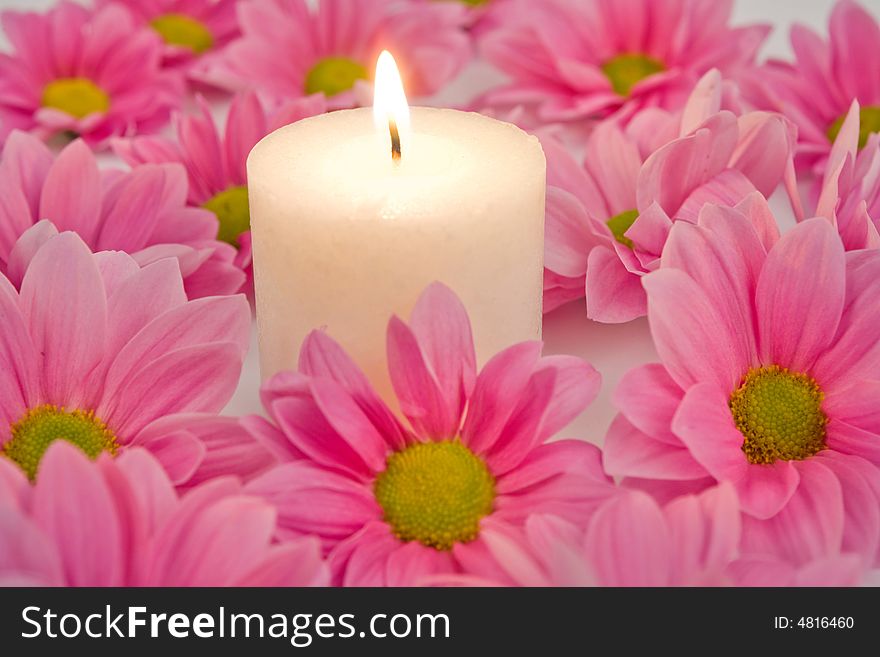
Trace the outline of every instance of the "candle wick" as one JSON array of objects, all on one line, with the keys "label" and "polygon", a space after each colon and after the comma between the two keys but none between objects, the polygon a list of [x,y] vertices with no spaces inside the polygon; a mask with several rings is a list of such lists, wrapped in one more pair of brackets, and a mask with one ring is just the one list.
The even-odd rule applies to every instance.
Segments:
[{"label": "candle wick", "polygon": [[401,146],[399,130],[395,121],[390,119],[389,122],[389,128],[391,139],[391,154],[394,162],[399,162],[401,158]]}]

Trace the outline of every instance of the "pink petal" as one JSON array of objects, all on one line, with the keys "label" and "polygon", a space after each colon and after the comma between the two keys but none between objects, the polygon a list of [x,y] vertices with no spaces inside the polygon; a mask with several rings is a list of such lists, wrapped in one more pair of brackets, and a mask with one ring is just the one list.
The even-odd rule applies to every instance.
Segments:
[{"label": "pink petal", "polygon": [[328,567],[321,558],[320,542],[312,536],[288,542],[282,545],[273,546],[265,557],[233,584],[237,586],[260,587],[299,587],[328,586],[330,582],[330,575]]},{"label": "pink petal", "polygon": [[671,433],[671,422],[684,393],[671,377],[665,367],[659,364],[648,364],[631,370],[625,373],[613,391],[613,401],[618,410],[637,428],[648,435],[674,445],[681,444]]},{"label": "pink petal", "polygon": [[751,363],[743,358],[749,354],[740,348],[742,341],[741,335],[732,333],[715,300],[710,299],[706,291],[684,272],[674,269],[662,269],[644,277],[643,284],[648,296],[648,316],[652,334],[659,354],[672,378],[685,390],[698,383],[709,382],[721,389],[732,390],[738,387],[741,378]]},{"label": "pink petal", "polygon": [[31,340],[25,320],[19,308],[17,294],[7,280],[0,276],[0,324],[4,328],[0,334],[0,369],[4,373],[0,378],[0,422],[3,427],[0,438],[4,442],[9,436],[7,427],[21,418],[27,409],[33,406],[39,398],[39,375],[38,354]]},{"label": "pink petal", "polygon": [[24,585],[43,586],[64,585],[64,574],[58,550],[46,534],[22,513],[11,509],[0,508],[0,579],[5,587],[20,582]]},{"label": "pink petal", "polygon": [[384,402],[379,398],[372,385],[360,369],[339,344],[325,333],[320,331],[312,331],[304,340],[300,351],[299,364],[299,371],[311,377],[329,377],[344,387],[379,431],[393,448],[403,448],[407,443],[406,431]]},{"label": "pink petal", "polygon": [[33,518],[40,527],[58,546],[66,583],[71,586],[121,586],[127,558],[122,549],[122,530],[111,495],[97,468],[74,446],[60,439],[49,446],[40,464],[33,500]]},{"label": "pink petal", "polygon": [[[832,344],[842,314],[845,291],[845,262],[843,246],[832,226],[822,218],[803,222],[783,236],[769,254],[759,280],[756,297],[757,321],[761,358],[764,363],[772,363],[801,372],[808,371],[820,354]],[[815,311],[817,301],[822,304],[822,312]]]},{"label": "pink petal", "polygon": [[631,424],[624,416],[618,415],[612,423],[605,438],[603,457],[604,469],[613,476],[625,476],[652,479],[692,480],[706,477],[706,469],[699,464],[685,447],[672,445],[644,433]]},{"label": "pink petal", "polygon": [[450,556],[446,553],[425,546],[416,541],[410,541],[392,552],[387,560],[385,579],[387,586],[396,587],[404,587],[421,586],[430,577],[450,572],[452,568]]},{"label": "pink petal", "polygon": [[588,316],[595,321],[610,323],[622,323],[645,315],[647,311],[647,303],[640,277],[629,272],[611,248],[595,248],[589,254],[586,279],[587,311]]},{"label": "pink petal", "polygon": [[98,232],[102,197],[97,162],[91,150],[83,141],[78,140],[73,142],[60,153],[51,167],[45,180],[40,200],[39,218],[49,218],[60,231],[70,230],[77,232],[88,244],[93,244]]},{"label": "pink petal", "polygon": [[41,220],[25,231],[16,242],[9,255],[7,262],[7,276],[14,286],[20,286],[26,271],[33,257],[46,242],[59,233],[53,223],[48,220]]},{"label": "pink petal", "polygon": [[43,391],[46,400],[52,403],[77,407],[82,400],[91,397],[89,387],[98,384],[89,378],[89,374],[101,360],[104,355],[107,327],[107,303],[101,275],[89,249],[78,236],[72,233],[63,233],[49,240],[34,256],[22,282],[20,297],[22,312],[29,325],[29,331],[38,353],[42,355]]}]

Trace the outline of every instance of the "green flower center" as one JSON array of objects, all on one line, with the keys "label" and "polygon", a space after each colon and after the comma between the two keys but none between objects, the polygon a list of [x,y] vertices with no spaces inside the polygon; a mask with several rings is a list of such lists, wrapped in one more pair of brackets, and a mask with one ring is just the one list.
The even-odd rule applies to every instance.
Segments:
[{"label": "green flower center", "polygon": [[44,89],[42,97],[42,106],[54,108],[80,119],[97,112],[106,112],[110,106],[110,99],[107,93],[87,78],[75,77],[54,80],[48,83]]},{"label": "green flower center", "polygon": [[[456,0],[459,2],[466,5],[470,6],[475,7],[487,4],[492,0]],[[447,1],[449,0],[442,0]]]},{"label": "green flower center", "polygon": [[154,18],[150,23],[152,27],[162,38],[166,44],[187,48],[198,55],[212,48],[214,41],[213,35],[203,23],[186,15],[171,13]]},{"label": "green flower center", "polygon": [[778,460],[804,460],[825,448],[826,427],[828,419],[821,407],[824,395],[814,379],[805,374],[792,372],[773,364],[766,367],[752,368],[744,378],[740,388],[731,395],[729,405],[737,428],[744,436],[742,449],[751,464],[771,464]]},{"label": "green flower center", "polygon": [[91,411],[74,410],[70,411],[49,404],[28,410],[20,420],[11,426],[11,438],[2,448],[3,454],[21,467],[31,481],[35,479],[39,464],[49,445],[56,440],[61,439],[79,447],[88,457],[95,459],[104,451],[115,454],[119,446],[113,432]]},{"label": "green flower center", "polygon": [[[880,132],[880,106],[866,106],[860,108],[859,116],[860,121],[858,148],[863,148],[867,143],[870,134]],[[827,133],[829,140],[833,143],[839,134],[846,117],[846,113],[834,121],[829,128]]]},{"label": "green flower center", "polygon": [[631,210],[619,214],[607,220],[606,224],[617,241],[631,249],[633,248],[634,244],[632,240],[625,236],[626,231],[634,224],[639,215],[638,210]]},{"label": "green flower center", "polygon": [[628,96],[635,85],[642,80],[650,76],[665,70],[665,65],[657,59],[642,54],[621,54],[610,59],[601,65],[601,69],[611,83],[613,90],[621,96]]},{"label": "green flower center", "polygon": [[329,97],[350,90],[359,79],[368,80],[369,76],[367,69],[361,64],[349,58],[343,57],[329,57],[319,60],[306,76],[305,85],[306,94],[323,93]]},{"label": "green flower center", "polygon": [[217,238],[234,246],[239,246],[238,237],[250,229],[248,191],[246,186],[233,186],[217,194],[203,204],[203,207],[213,212],[218,217],[219,225]]},{"label": "green flower center", "polygon": [[377,478],[374,487],[375,496],[384,513],[384,518],[398,538],[403,541],[416,540],[426,546],[448,551],[456,542],[469,542],[478,536],[480,518],[491,512],[495,493],[495,482],[485,463],[458,440],[414,444],[389,456],[386,468]]}]

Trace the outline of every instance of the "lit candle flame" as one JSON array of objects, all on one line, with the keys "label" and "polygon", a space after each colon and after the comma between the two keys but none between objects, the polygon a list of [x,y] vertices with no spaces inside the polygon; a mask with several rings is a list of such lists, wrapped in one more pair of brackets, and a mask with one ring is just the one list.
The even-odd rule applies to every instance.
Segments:
[{"label": "lit candle flame", "polygon": [[410,113],[401,78],[393,56],[386,50],[381,53],[377,61],[374,86],[374,103],[373,107],[374,121],[378,130],[389,135],[391,155],[394,161],[399,161],[403,152],[406,148],[410,131]]}]

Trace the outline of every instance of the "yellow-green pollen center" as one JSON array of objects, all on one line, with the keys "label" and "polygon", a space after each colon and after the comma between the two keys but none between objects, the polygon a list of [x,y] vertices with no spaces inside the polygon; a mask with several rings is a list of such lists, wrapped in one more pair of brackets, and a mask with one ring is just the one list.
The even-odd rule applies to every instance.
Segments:
[{"label": "yellow-green pollen center", "polygon": [[44,88],[42,98],[42,106],[57,109],[77,118],[81,119],[96,112],[106,112],[110,106],[110,99],[107,93],[88,78],[74,77],[57,79],[50,82]]},{"label": "yellow-green pollen center", "polygon": [[[468,6],[475,7],[487,4],[492,0],[456,0],[459,2]],[[447,0],[441,0],[444,1],[449,1]]]},{"label": "yellow-green pollen center", "polygon": [[634,223],[639,215],[638,210],[631,210],[619,214],[607,220],[606,224],[616,240],[620,243],[631,249],[634,247],[633,241],[624,235]]},{"label": "yellow-green pollen center", "polygon": [[203,23],[189,16],[171,13],[154,18],[150,23],[152,27],[162,38],[166,44],[188,49],[197,54],[201,54],[211,49],[214,43],[213,35]]},{"label": "yellow-green pollen center", "polygon": [[753,368],[746,374],[740,387],[730,396],[729,405],[737,428],[744,437],[742,449],[751,464],[771,464],[778,460],[804,460],[825,448],[827,417],[822,409],[823,393],[814,379],[805,374],[792,372],[777,365]]},{"label": "yellow-green pollen center", "polygon": [[658,60],[649,56],[640,54],[621,54],[610,59],[601,65],[601,70],[609,80],[615,93],[622,96],[628,96],[635,85],[645,78],[665,70],[665,65]]},{"label": "yellow-green pollen center", "polygon": [[471,541],[478,536],[480,519],[491,512],[495,493],[495,482],[485,463],[458,440],[414,444],[389,456],[385,471],[378,475],[374,487],[375,496],[394,535],[403,541],[417,540],[424,545],[439,550],[450,550],[455,543]]},{"label": "yellow-green pollen center", "polygon": [[[860,122],[858,147],[863,148],[867,143],[869,136],[873,133],[880,133],[880,106],[866,106],[859,109]],[[839,134],[846,117],[845,113],[834,121],[829,128],[827,133],[829,140],[833,143]]]},{"label": "yellow-green pollen center", "polygon": [[47,404],[28,410],[20,420],[11,426],[11,437],[2,448],[3,454],[21,467],[30,480],[34,480],[41,460],[50,444],[56,440],[64,440],[78,447],[90,458],[95,459],[104,451],[115,454],[119,446],[113,432],[91,411],[71,410]]},{"label": "yellow-green pollen center", "polygon": [[219,224],[217,238],[234,246],[239,246],[239,236],[250,229],[248,191],[246,186],[233,186],[217,194],[203,204],[203,207],[213,212],[217,217]]},{"label": "yellow-green pollen center", "polygon": [[350,90],[358,80],[369,80],[369,74],[366,68],[358,62],[346,57],[327,57],[319,61],[308,73],[305,80],[305,90],[306,94],[323,93],[329,97]]}]

